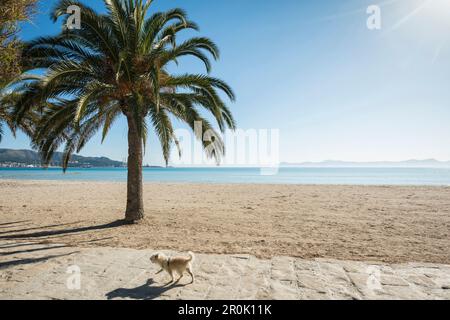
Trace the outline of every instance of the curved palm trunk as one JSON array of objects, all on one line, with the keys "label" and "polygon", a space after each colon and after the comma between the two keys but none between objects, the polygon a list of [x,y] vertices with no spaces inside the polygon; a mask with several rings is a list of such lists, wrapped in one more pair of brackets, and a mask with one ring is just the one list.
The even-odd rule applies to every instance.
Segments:
[{"label": "curved palm trunk", "polygon": [[138,221],[144,218],[143,191],[142,166],[143,156],[143,149],[142,140],[138,132],[138,129],[132,116],[127,116],[128,124],[128,169],[127,192],[127,205],[125,217],[125,221],[132,222]]}]

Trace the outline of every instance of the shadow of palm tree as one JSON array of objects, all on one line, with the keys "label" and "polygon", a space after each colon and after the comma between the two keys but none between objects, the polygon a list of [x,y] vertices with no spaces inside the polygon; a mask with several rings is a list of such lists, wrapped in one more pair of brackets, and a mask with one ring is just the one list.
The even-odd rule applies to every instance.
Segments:
[{"label": "shadow of palm tree", "polygon": [[21,254],[26,253],[30,253],[34,252],[50,250],[55,249],[66,248],[69,246],[63,245],[60,245],[56,246],[40,248],[36,248],[23,250],[12,251],[9,251],[4,253],[0,253],[0,256],[5,256]]},{"label": "shadow of palm tree", "polygon": [[[77,222],[72,223],[58,224],[45,226],[37,227],[30,228],[18,229],[9,230],[0,232],[0,235],[15,233],[21,232],[25,232],[35,230],[50,228],[53,228],[65,226],[77,224]],[[14,227],[16,226],[12,226],[9,228]]]},{"label": "shadow of palm tree", "polygon": [[84,232],[88,231],[92,231],[106,229],[114,228],[126,225],[129,225],[129,223],[123,220],[118,220],[110,223],[99,225],[90,226],[73,228],[68,229],[54,230],[41,231],[32,233],[24,233],[0,236],[0,239],[9,240],[19,239],[40,238],[51,236],[64,235]]},{"label": "shadow of palm tree", "polygon": [[147,300],[151,300],[155,299],[159,297],[164,293],[168,291],[177,288],[183,287],[187,286],[177,283],[170,284],[162,286],[152,286],[154,283],[153,279],[151,279],[141,286],[132,289],[122,288],[116,289],[106,294],[108,300],[119,298],[126,299]]},{"label": "shadow of palm tree", "polygon": [[11,222],[6,223],[2,223],[0,224],[0,228],[6,228],[15,227],[15,225],[19,224],[19,225],[24,223],[31,222],[31,220],[25,220],[21,221]]},{"label": "shadow of palm tree", "polygon": [[48,261],[48,260],[52,259],[57,258],[68,256],[73,254],[78,253],[78,251],[76,252],[72,252],[67,254],[53,255],[37,258],[21,259],[4,262],[0,262],[0,270],[15,266],[22,265],[30,264]]},{"label": "shadow of palm tree", "polygon": [[37,245],[42,245],[47,244],[49,243],[37,242],[26,242],[24,243],[11,243],[3,245],[0,246],[0,250],[5,250],[18,247],[30,246]]}]

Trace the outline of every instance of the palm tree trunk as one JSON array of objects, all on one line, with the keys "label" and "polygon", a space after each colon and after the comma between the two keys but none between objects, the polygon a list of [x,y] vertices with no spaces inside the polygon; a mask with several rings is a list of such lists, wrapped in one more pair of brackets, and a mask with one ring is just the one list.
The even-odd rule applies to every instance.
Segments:
[{"label": "palm tree trunk", "polygon": [[140,136],[133,116],[127,115],[128,123],[128,169],[127,192],[127,205],[125,219],[128,222],[135,222],[144,218],[143,191],[142,166],[143,156],[143,148],[141,136]]}]

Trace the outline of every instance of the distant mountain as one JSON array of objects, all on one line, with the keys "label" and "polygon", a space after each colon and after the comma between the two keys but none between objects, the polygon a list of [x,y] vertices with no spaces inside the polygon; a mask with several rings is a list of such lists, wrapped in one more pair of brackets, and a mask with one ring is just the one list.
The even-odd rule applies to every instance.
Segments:
[{"label": "distant mountain", "polygon": [[[28,165],[41,166],[41,160],[39,155],[36,151],[28,150],[0,149],[0,165],[4,166],[8,165],[13,166],[26,166]],[[69,163],[69,167],[123,167],[123,162],[115,161],[105,157],[85,157],[77,155],[73,155]],[[62,153],[58,152],[53,157],[51,163],[52,166],[61,166]]]},{"label": "distant mountain", "polygon": [[286,167],[392,167],[399,168],[403,167],[408,168],[427,167],[434,168],[450,168],[450,161],[440,161],[433,159],[428,159],[424,160],[409,160],[396,162],[392,161],[368,162],[351,162],[330,160],[319,162],[290,163],[281,163],[281,166]]}]

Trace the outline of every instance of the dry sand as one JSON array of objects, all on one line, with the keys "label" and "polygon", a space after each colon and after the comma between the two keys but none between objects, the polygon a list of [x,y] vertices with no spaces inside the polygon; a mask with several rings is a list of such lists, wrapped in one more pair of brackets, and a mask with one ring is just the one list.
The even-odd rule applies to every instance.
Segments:
[{"label": "dry sand", "polygon": [[407,187],[252,185],[145,184],[146,220],[141,224],[129,226],[115,223],[123,217],[126,194],[126,184],[120,183],[41,181],[2,181],[0,183],[0,241],[31,243],[61,243],[76,247],[118,247],[140,249],[154,248],[203,253],[247,253],[263,258],[278,256],[288,256],[306,259],[319,258],[332,258],[342,260],[377,261],[390,263],[421,262],[450,264],[450,187]]}]

